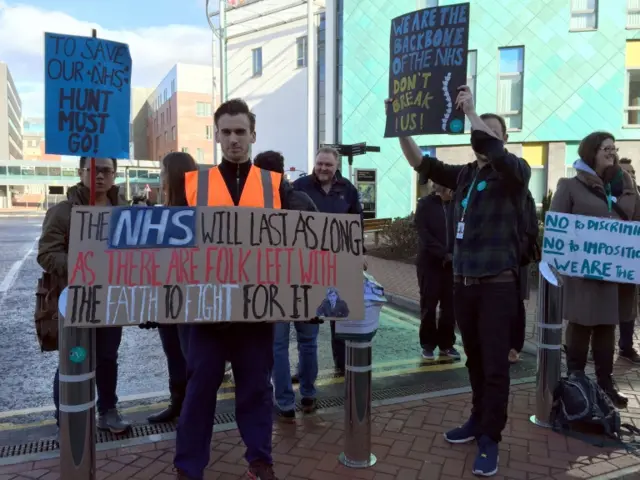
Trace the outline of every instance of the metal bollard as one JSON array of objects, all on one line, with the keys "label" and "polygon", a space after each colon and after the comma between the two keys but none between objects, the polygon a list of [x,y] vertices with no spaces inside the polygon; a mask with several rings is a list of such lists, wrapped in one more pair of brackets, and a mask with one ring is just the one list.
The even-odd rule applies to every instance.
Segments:
[{"label": "metal bollard", "polygon": [[561,355],[563,318],[562,289],[563,281],[557,269],[545,262],[541,262],[539,266],[540,276],[539,281],[537,318],[538,326],[538,360],[536,386],[536,404],[535,415],[530,416],[530,421],[536,425],[547,428],[551,426],[549,422],[553,399],[553,393],[561,377]]},{"label": "metal bollard", "polygon": [[366,468],[374,465],[377,461],[376,457],[371,452],[371,412],[372,390],[372,341],[346,341],[345,391],[345,429],[344,452],[339,455],[339,461],[344,465],[351,468]]},{"label": "metal bollard", "polygon": [[95,419],[95,329],[64,327],[61,318],[59,341],[59,366],[60,412],[59,421],[60,469],[61,479],[93,480],[96,478]]}]

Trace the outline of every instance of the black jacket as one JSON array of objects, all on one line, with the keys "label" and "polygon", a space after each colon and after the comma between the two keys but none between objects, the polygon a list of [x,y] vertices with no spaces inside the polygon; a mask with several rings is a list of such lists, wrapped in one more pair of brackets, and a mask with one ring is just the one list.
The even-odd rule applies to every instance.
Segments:
[{"label": "black jacket", "polygon": [[283,178],[282,182],[283,188],[282,192],[286,198],[289,210],[296,210],[314,212],[319,212],[317,207],[309,195],[302,191],[295,190],[292,184]]},{"label": "black jacket", "polygon": [[[239,163],[230,162],[223,158],[218,168],[224,180],[230,195],[236,207],[239,204],[240,198],[246,182],[252,163],[249,161],[243,163]],[[289,209],[287,201],[287,196],[285,192],[284,182],[282,182],[280,186],[281,209]]]},{"label": "black jacket", "polygon": [[418,231],[418,252],[417,263],[421,265],[428,264],[434,264],[441,265],[446,255],[453,253],[453,237],[454,233],[453,202],[443,202],[440,196],[434,193],[427,196],[420,198],[418,202],[415,217],[415,224]]}]

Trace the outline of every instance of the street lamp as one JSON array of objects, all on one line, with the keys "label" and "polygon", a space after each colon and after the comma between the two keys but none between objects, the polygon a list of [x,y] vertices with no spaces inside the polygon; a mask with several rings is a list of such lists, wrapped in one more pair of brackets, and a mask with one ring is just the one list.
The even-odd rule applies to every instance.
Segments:
[{"label": "street lamp", "polygon": [[[219,80],[220,96],[220,104],[227,100],[226,58],[227,50],[226,13],[226,6],[227,2],[224,0],[219,0],[219,8],[218,12],[219,20],[219,28],[216,28],[210,18],[216,14],[210,11],[210,0],[206,0],[205,10],[207,21],[212,32],[212,98],[213,96],[212,107],[215,101],[215,92],[216,88],[215,77],[215,37],[217,37],[219,42],[220,68]],[[214,140],[214,164],[217,164],[217,149],[215,139]],[[212,108],[212,115],[215,110]],[[215,118],[213,126],[215,127]]]}]

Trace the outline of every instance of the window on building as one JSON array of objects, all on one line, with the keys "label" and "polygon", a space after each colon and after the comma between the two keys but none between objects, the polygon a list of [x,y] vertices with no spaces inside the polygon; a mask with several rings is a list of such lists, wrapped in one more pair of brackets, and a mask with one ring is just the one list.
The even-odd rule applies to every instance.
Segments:
[{"label": "window on building", "polygon": [[166,143],[168,140],[168,133],[165,129],[164,136],[165,146],[166,144]]},{"label": "window on building", "polygon": [[536,205],[541,205],[546,192],[547,175],[545,166],[540,166],[538,167],[531,167],[531,175],[529,183],[529,189],[533,198],[534,198]]},{"label": "window on building", "polygon": [[176,80],[174,79],[172,79],[171,84],[171,95],[175,94],[176,92]]},{"label": "window on building", "polygon": [[598,0],[571,0],[571,8],[570,31],[574,31],[595,30],[597,27],[597,22]]},{"label": "window on building", "polygon": [[204,160],[204,153],[203,149],[198,148],[197,151],[197,161],[199,162],[203,162]]},{"label": "window on building", "polygon": [[167,113],[167,122],[170,123],[171,121],[171,107],[170,104],[166,111]]},{"label": "window on building", "polygon": [[252,73],[253,77],[262,75],[262,48],[260,47],[252,50]]},{"label": "window on building", "polygon": [[437,1],[439,0],[417,0],[417,5],[418,9],[428,8],[437,7],[439,2]]},{"label": "window on building", "polygon": [[183,147],[182,149],[181,147],[181,151],[184,153],[188,153],[188,149],[187,147]]},{"label": "window on building", "polygon": [[161,120],[160,125],[163,126],[165,122],[165,116],[163,111],[161,114]]},{"label": "window on building", "polygon": [[168,98],[168,92],[166,88],[164,90],[164,94],[163,101],[166,102]]},{"label": "window on building", "polygon": [[172,128],[172,140],[175,141],[176,139],[176,128],[174,125]]},{"label": "window on building", "polygon": [[213,126],[211,125],[207,125],[205,128],[205,136],[207,140],[211,140],[213,137]]},{"label": "window on building", "polygon": [[[477,71],[477,50],[468,50],[467,76],[467,84],[470,88],[475,102],[476,97]],[[465,117],[465,131],[470,132],[470,125],[469,121]]]},{"label": "window on building", "polygon": [[636,69],[627,69],[627,105],[625,110],[626,124],[628,126],[640,127],[640,68]]},{"label": "window on building", "polygon": [[296,39],[296,46],[297,58],[296,63],[298,68],[302,68],[307,66],[307,36],[303,36]]},{"label": "window on building", "polygon": [[627,0],[627,28],[631,29],[635,29],[640,28],[640,0]]},{"label": "window on building", "polygon": [[196,102],[196,115],[199,117],[207,117],[212,115],[212,108],[210,103],[202,102]]},{"label": "window on building", "polygon": [[498,85],[498,97],[497,108],[498,114],[504,117],[507,125],[507,130],[522,130],[522,122],[523,88],[524,64],[524,47],[509,47],[500,49],[500,59]]}]

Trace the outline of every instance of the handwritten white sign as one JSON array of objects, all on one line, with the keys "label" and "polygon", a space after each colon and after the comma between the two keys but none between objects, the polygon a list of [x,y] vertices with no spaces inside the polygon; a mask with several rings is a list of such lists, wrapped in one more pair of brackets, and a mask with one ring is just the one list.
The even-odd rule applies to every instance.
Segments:
[{"label": "handwritten white sign", "polygon": [[634,222],[552,212],[547,212],[545,219],[542,259],[555,267],[564,275],[621,283],[640,284],[640,222]]}]

